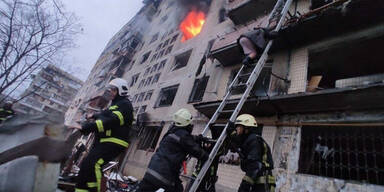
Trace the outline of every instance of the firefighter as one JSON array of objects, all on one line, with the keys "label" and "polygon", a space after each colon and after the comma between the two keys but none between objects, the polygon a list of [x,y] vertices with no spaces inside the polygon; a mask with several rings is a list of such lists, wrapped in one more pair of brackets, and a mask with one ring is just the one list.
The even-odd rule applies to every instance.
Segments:
[{"label": "firefighter", "polygon": [[238,152],[241,159],[241,168],[245,173],[240,186],[237,192],[270,192],[274,191],[275,185],[275,178],[272,176],[273,162],[270,148],[263,138],[261,136],[262,130],[262,126],[258,127],[257,123],[255,119],[252,115],[247,114],[243,114],[237,117],[235,123],[230,123],[230,128],[228,128],[228,132],[231,136],[231,140],[237,147],[236,151]]},{"label": "firefighter", "polygon": [[237,39],[237,43],[241,51],[245,56],[245,57],[242,62],[244,65],[249,66],[253,63],[260,57],[264,50],[269,40],[277,38],[278,34],[276,31],[272,31],[266,28],[254,28],[254,30],[243,34]]},{"label": "firefighter", "polygon": [[127,82],[123,79],[118,78],[111,80],[103,96],[108,100],[112,100],[110,107],[97,114],[93,115],[94,121],[88,121],[82,124],[82,128],[80,131],[84,134],[95,133],[95,142],[88,155],[82,162],[80,166],[80,170],[77,178],[76,179],[76,192],[97,191],[99,192],[101,183],[102,173],[101,167],[110,161],[114,159],[129,146],[128,139],[133,119],[133,110],[131,102],[127,99],[128,87]]},{"label": "firefighter", "polygon": [[179,109],[173,116],[173,122],[166,134],[163,137],[156,152],[152,157],[142,181],[140,182],[138,190],[140,192],[153,192],[161,188],[162,188],[167,192],[183,192],[183,187],[179,176],[182,164],[188,154],[204,161],[208,159],[208,155],[195,140],[195,136],[190,135],[194,126],[191,124],[192,118],[191,113],[186,109]]},{"label": "firefighter", "polygon": [[0,107],[0,123],[1,123],[7,119],[12,117],[15,114],[12,108],[13,104],[11,101],[7,101],[1,109]]}]

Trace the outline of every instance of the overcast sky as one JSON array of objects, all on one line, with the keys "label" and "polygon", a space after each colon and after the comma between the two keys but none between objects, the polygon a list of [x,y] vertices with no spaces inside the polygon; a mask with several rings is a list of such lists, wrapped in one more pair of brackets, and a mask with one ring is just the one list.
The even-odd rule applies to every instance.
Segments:
[{"label": "overcast sky", "polygon": [[76,40],[78,47],[68,53],[64,62],[65,68],[70,68],[70,72],[74,72],[75,76],[85,81],[89,73],[107,43],[112,37],[116,33],[136,14],[143,5],[141,0],[62,0],[66,7],[67,11],[74,12],[80,20],[83,29],[83,33]]}]

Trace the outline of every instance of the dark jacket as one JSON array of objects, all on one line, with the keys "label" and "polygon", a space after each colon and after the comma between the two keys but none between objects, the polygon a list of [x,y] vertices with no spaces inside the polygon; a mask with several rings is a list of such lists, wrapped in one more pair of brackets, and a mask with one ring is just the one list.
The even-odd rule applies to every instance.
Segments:
[{"label": "dark jacket", "polygon": [[254,132],[252,132],[245,136],[244,142],[240,145],[241,152],[240,153],[241,161],[241,168],[246,174],[248,176],[254,179],[262,175],[263,175],[263,171],[268,170],[273,170],[273,162],[270,148],[261,136]]},{"label": "dark jacket", "polygon": [[96,133],[96,137],[100,143],[107,142],[112,143],[126,147],[128,147],[128,143],[129,133],[132,125],[133,117],[133,110],[131,102],[125,97],[117,96],[112,102],[110,107],[100,113],[93,116],[95,120],[94,122],[88,122],[83,124],[81,132],[85,134],[92,132]]},{"label": "dark jacket", "polygon": [[8,108],[3,107],[1,108],[0,109],[0,123],[8,118],[12,117],[15,113],[14,112],[12,109],[8,109]]},{"label": "dark jacket", "polygon": [[242,53],[244,53],[244,52],[240,44],[240,38],[245,37],[246,37],[252,41],[255,46],[257,53],[258,51],[259,56],[266,46],[269,40],[274,39],[277,37],[277,33],[264,28],[256,28],[252,31],[250,31],[243,34],[237,39],[237,42],[238,46]]},{"label": "dark jacket", "polygon": [[182,167],[182,163],[186,158],[188,154],[199,159],[207,159],[208,155],[194,140],[191,134],[192,130],[192,127],[178,127],[171,124],[169,131],[166,133],[161,141],[159,146],[155,153],[152,157],[147,170],[146,174],[144,178],[150,181],[159,181],[165,185],[172,186],[179,181],[179,177],[180,171]]}]

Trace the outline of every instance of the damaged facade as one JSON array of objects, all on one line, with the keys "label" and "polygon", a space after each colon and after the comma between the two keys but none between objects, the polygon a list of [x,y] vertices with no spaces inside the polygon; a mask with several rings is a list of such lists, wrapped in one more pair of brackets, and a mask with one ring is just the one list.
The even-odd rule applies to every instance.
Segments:
[{"label": "damaged facade", "polygon": [[[277,191],[384,191],[384,169],[384,115],[384,105],[381,101],[384,95],[384,71],[381,53],[384,39],[384,2],[377,0],[357,0],[319,1],[295,0],[290,10],[290,14],[272,48],[268,61],[255,85],[253,92],[246,102],[241,113],[248,113],[257,117],[258,123],[264,125],[263,136],[272,148],[275,165],[274,173],[277,178]],[[155,149],[171,122],[171,114],[182,107],[192,110],[194,117],[194,134],[200,133],[208,119],[215,111],[224,95],[233,76],[240,67],[242,56],[237,48],[236,40],[240,34],[266,24],[266,17],[273,7],[275,1],[229,0],[202,1],[206,17],[201,33],[191,39],[181,42],[182,35],[178,27],[181,20],[174,21],[192,9],[193,5],[172,0],[149,1],[142,9],[109,43],[94,67],[86,83],[77,96],[67,114],[67,121],[75,121],[81,114],[80,108],[90,99],[101,93],[105,84],[114,76],[126,79],[130,85],[129,94],[137,115],[137,134],[133,139],[126,155],[123,174],[141,178]],[[239,185],[243,174],[237,165],[220,164],[218,174],[217,190],[234,191]],[[123,51],[132,37],[139,37],[136,46],[129,51]],[[234,99],[227,109],[235,107],[238,100]],[[229,117],[224,114],[220,117],[223,123]],[[188,174],[192,174],[190,164]]]}]

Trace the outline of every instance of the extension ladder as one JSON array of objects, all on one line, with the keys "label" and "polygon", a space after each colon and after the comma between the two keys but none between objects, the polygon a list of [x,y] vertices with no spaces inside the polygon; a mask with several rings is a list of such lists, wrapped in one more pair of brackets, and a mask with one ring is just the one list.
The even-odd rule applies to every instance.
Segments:
[{"label": "extension ladder", "polygon": [[[227,113],[231,113],[229,121],[234,122],[238,115],[242,107],[250,93],[258,77],[266,62],[268,57],[268,53],[272,45],[273,40],[269,40],[261,56],[252,72],[248,74],[244,73],[246,66],[242,66],[239,71],[230,85],[228,90],[224,98],[219,106],[205,127],[202,133],[203,136],[206,136],[210,127],[214,125],[220,114]],[[190,192],[194,192],[198,189],[199,185],[216,156],[225,139],[227,134],[226,131],[230,123],[227,122],[221,134],[211,152],[208,159],[204,164],[189,191]],[[278,0],[268,18],[268,27],[270,24],[270,20],[277,16],[280,16],[276,28],[274,29],[277,33],[282,26],[284,20],[287,15],[289,8],[293,0]],[[245,88],[245,92],[243,93],[241,98],[235,109],[236,110],[224,110],[225,106],[231,97],[234,90],[239,88]],[[246,83],[240,83],[240,79],[245,79],[243,78],[248,76]]]}]

